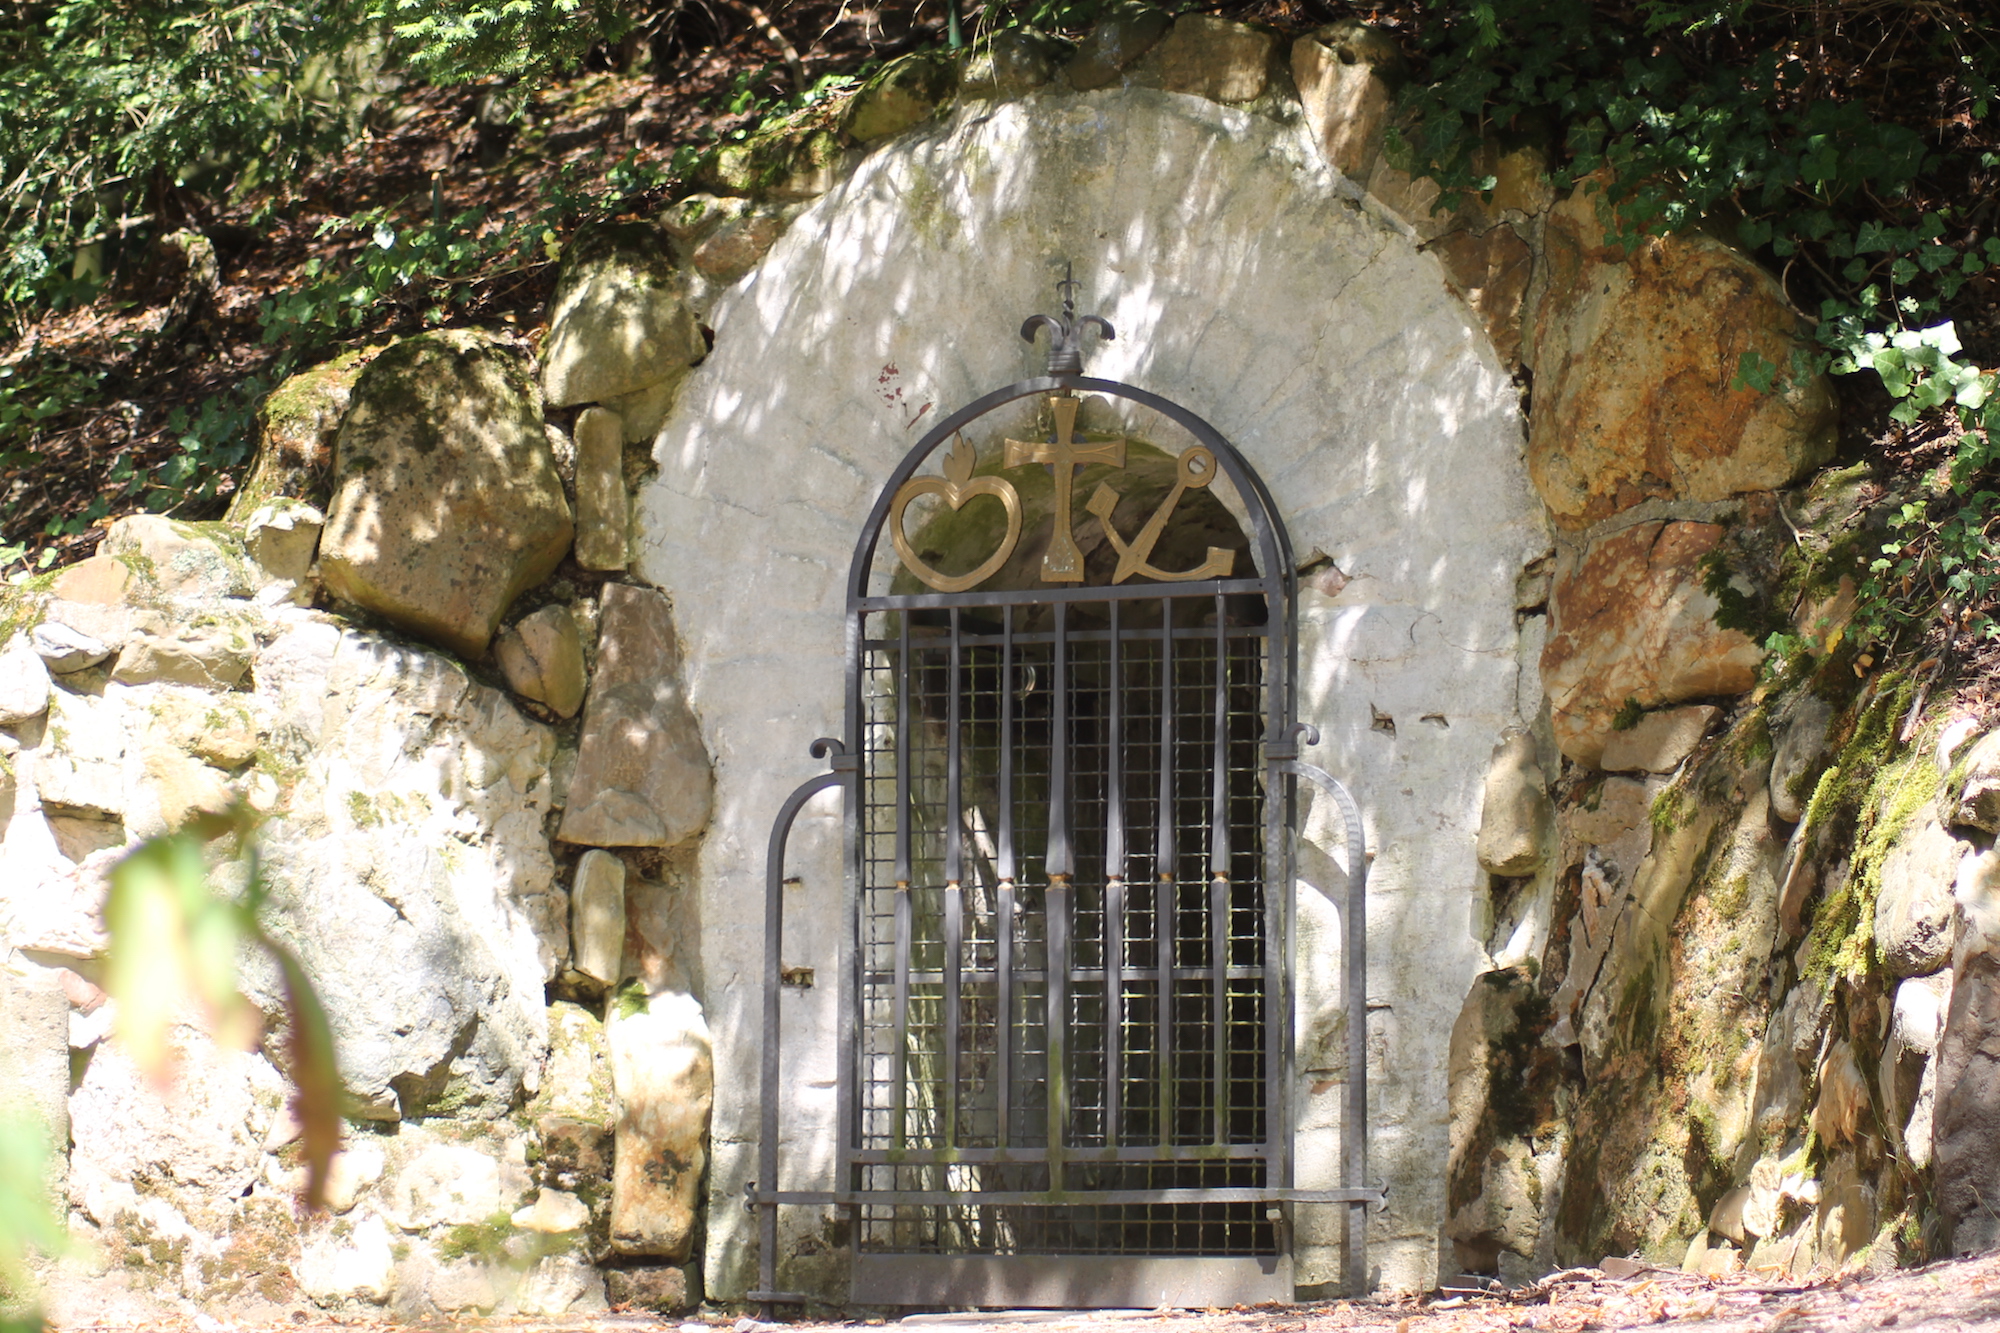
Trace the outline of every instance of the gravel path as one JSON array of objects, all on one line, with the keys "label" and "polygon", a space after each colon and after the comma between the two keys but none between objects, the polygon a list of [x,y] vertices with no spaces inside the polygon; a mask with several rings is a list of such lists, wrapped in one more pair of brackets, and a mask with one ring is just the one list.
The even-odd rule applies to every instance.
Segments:
[{"label": "gravel path", "polygon": [[518,1330],[522,1333],[855,1333],[873,1329],[903,1333],[1318,1333],[1322,1330],[1380,1330],[1384,1333],[1490,1333],[1522,1329],[1576,1333],[1666,1326],[1705,1333],[1847,1333],[1892,1328],[1899,1333],[1953,1333],[2000,1328],[2000,1253],[1912,1269],[1794,1284],[1748,1274],[1713,1280],[1632,1263],[1606,1262],[1613,1271],[1579,1269],[1556,1274],[1528,1288],[1492,1293],[1453,1289],[1423,1297],[1202,1311],[1029,1311],[914,1315],[899,1319],[767,1323],[719,1316],[685,1320],[630,1313],[563,1319],[500,1319],[407,1325],[364,1319],[291,1319],[282,1323],[248,1324],[200,1316],[167,1322],[64,1326],[64,1333],[142,1327],[170,1333],[321,1333],[333,1329]]}]

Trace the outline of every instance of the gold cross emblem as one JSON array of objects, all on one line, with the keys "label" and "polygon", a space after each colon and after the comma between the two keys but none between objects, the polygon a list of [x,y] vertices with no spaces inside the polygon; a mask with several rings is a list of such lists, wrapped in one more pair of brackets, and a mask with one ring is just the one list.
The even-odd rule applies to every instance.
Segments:
[{"label": "gold cross emblem", "polygon": [[1117,469],[1125,466],[1125,439],[1077,444],[1072,437],[1080,400],[1073,395],[1051,394],[1049,400],[1056,426],[1054,442],[1006,440],[1004,462],[1010,468],[1029,463],[1049,464],[1054,472],[1055,517],[1053,530],[1041,567],[1041,579],[1046,582],[1081,582],[1084,578],[1083,557],[1071,531],[1072,493],[1076,468],[1100,463]]}]

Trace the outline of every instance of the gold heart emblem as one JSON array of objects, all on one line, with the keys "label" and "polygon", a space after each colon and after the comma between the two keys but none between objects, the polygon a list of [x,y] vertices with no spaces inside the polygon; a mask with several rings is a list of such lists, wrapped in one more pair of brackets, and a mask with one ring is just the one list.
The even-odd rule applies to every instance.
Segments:
[{"label": "gold heart emblem", "polygon": [[[1012,484],[999,476],[972,477],[976,451],[958,435],[943,464],[944,477],[920,476],[907,481],[895,495],[888,519],[893,544],[905,567],[926,585],[941,592],[951,593],[969,590],[996,572],[1013,553],[1022,531],[1022,507],[1018,493]],[[937,572],[917,557],[904,531],[903,516],[908,505],[922,495],[938,495],[955,512],[968,500],[985,494],[1000,500],[1007,514],[1007,533],[998,550],[972,572],[954,576]]]}]

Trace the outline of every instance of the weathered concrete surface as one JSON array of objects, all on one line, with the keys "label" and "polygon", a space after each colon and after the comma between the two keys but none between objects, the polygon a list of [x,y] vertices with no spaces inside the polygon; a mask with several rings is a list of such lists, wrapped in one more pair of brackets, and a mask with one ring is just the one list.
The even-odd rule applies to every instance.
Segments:
[{"label": "weathered concrete surface", "polygon": [[[738,1297],[754,1280],[754,1222],[739,1206],[755,1153],[763,904],[744,876],[761,861],[772,814],[797,781],[823,768],[804,753],[811,737],[842,732],[842,622],[848,553],[871,503],[913,437],[908,428],[1042,368],[1044,353],[1016,335],[1025,314],[1056,308],[1051,255],[1075,260],[1081,310],[1108,316],[1119,339],[1089,351],[1089,370],[1171,395],[1228,434],[1274,490],[1300,560],[1323,554],[1343,574],[1301,594],[1302,713],[1325,737],[1310,755],[1361,793],[1377,858],[1370,879],[1371,1049],[1396,1053],[1373,1077],[1372,1169],[1391,1184],[1370,1252],[1391,1289],[1433,1284],[1444,1204],[1446,1038],[1479,961],[1470,904],[1486,883],[1472,850],[1493,739],[1520,718],[1513,582],[1548,543],[1521,461],[1522,426],[1505,371],[1436,264],[1397,229],[1349,206],[1354,187],[1326,167],[1306,131],[1166,93],[1125,90],[1052,97],[951,117],[878,153],[802,219],[712,312],[716,349],[691,377],[653,449],[662,472],[640,495],[635,572],[668,593],[686,652],[688,698],[716,764],[715,812],[689,875],[700,901],[702,993],[716,1041],[718,1084],[705,1273],[711,1298]],[[1302,1007],[1300,1183],[1338,1178],[1337,922],[1317,890],[1302,888],[1301,957],[1318,957]],[[831,1182],[834,986],[787,996],[786,1178]],[[787,867],[803,881],[787,916],[794,963],[833,976],[840,924],[837,802],[811,803],[794,832]],[[1307,1285],[1338,1281],[1337,1210],[1302,1210],[1300,1274]],[[1306,821],[1308,882],[1338,887],[1340,837],[1317,804]],[[982,425],[981,448],[1031,420],[1027,403]],[[787,1218],[786,1255],[824,1220],[803,1208]],[[1107,428],[1154,429],[1107,407]]]}]

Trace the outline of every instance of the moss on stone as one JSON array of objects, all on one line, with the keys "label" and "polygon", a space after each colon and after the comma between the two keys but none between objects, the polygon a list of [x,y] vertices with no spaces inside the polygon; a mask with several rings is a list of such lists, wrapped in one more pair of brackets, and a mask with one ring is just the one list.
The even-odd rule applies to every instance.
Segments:
[{"label": "moss on stone", "polygon": [[1656,837],[1664,837],[1685,826],[1693,816],[1694,809],[1681,780],[1677,779],[1665,787],[1654,799],[1649,809],[1649,822]]},{"label": "moss on stone", "polygon": [[1644,707],[1636,697],[1628,697],[1614,714],[1610,725],[1614,732],[1630,730],[1637,726],[1645,711]]},{"label": "moss on stone", "polygon": [[517,1233],[507,1212],[501,1210],[480,1222],[453,1226],[437,1242],[438,1253],[444,1260],[478,1259],[493,1263],[505,1263],[509,1260],[508,1243]]},{"label": "moss on stone", "polygon": [[381,816],[365,793],[355,790],[347,793],[346,804],[350,820],[356,828],[363,829],[375,827],[381,823]]},{"label": "moss on stone", "polygon": [[832,108],[816,105],[740,142],[725,143],[710,151],[696,166],[696,181],[714,193],[749,196],[755,198],[808,193],[799,181],[832,167],[839,159],[842,149],[831,124]]},{"label": "moss on stone", "polygon": [[629,979],[619,987],[612,997],[610,1005],[611,1016],[622,1019],[632,1018],[649,1012],[648,997],[644,983],[636,979]]},{"label": "moss on stone", "polygon": [[21,584],[0,585],[0,646],[5,646],[16,634],[30,630],[42,623],[46,615],[49,588],[62,571],[56,570],[24,580]]},{"label": "moss on stone", "polygon": [[1844,835],[1851,835],[1850,871],[1844,883],[1817,910],[1803,951],[1802,976],[1825,986],[1836,979],[1859,979],[1874,967],[1873,915],[1884,860],[1891,847],[1919,811],[1936,798],[1942,783],[1923,741],[1905,749],[1895,739],[1914,687],[1909,679],[1885,676],[1848,739],[1817,786],[1803,816],[1808,829],[1801,855],[1814,855]]}]

